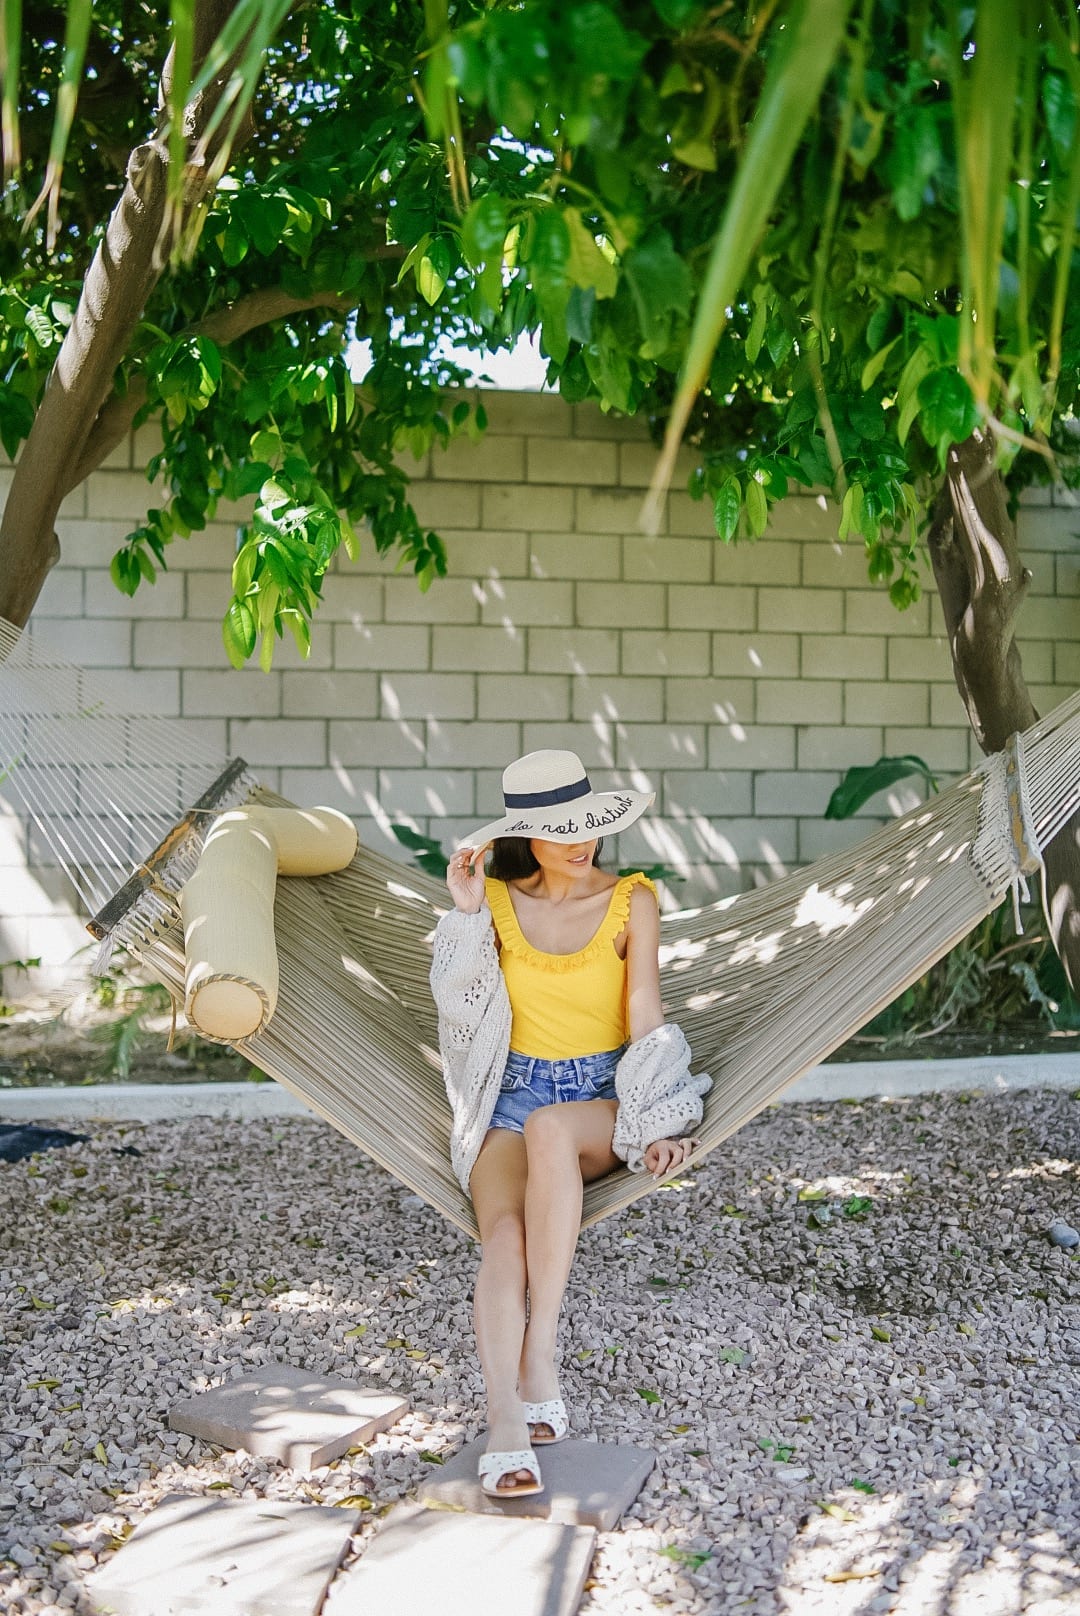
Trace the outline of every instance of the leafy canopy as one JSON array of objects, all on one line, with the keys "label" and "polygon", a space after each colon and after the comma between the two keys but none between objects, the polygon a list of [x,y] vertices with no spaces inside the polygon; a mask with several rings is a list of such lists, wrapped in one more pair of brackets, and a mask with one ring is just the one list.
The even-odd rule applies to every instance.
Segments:
[{"label": "leafy canopy", "polygon": [[[711,502],[720,539],[765,532],[769,503],[797,484],[829,487],[841,502],[839,534],[865,540],[870,572],[902,607],[919,593],[918,524],[949,447],[981,424],[993,428],[1013,485],[1052,474],[1046,450],[1066,451],[1080,372],[1075,236],[1080,189],[1080,35],[1075,9],[1056,0],[984,0],[966,11],[940,0],[827,0],[709,8],[683,0],[528,0],[512,5],[342,1],[290,12],[264,51],[250,138],[238,148],[185,250],[170,260],[116,376],[117,394],[139,399],[138,419],[161,422],[162,448],[153,465],[168,493],[113,558],[115,582],[131,592],[166,563],[168,544],[204,526],[222,499],[247,501],[225,619],[225,643],[237,664],[288,627],[305,647],[326,571],[340,546],[353,554],[365,524],[379,549],[398,549],[424,588],[446,568],[441,540],[415,521],[400,456],[484,427],[483,407],[452,393],[463,374],[445,355],[452,342],[497,349],[534,332],[562,396],[665,422],[689,408],[688,436],[701,453],[690,491]],[[111,0],[94,6],[51,248],[41,216],[21,235],[17,213],[44,182],[65,48],[53,15],[34,14],[23,30],[19,107],[24,159],[0,236],[0,438],[12,455],[28,431],[130,151],[151,130],[162,51],[159,14],[151,6]],[[373,366],[359,389],[348,376],[343,343],[354,333],[370,340]]]}]

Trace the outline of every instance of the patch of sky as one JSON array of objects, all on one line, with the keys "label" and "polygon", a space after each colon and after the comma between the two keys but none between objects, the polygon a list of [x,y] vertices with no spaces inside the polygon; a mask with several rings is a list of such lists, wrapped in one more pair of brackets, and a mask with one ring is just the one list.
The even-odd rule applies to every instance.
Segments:
[{"label": "patch of sky", "polygon": [[[540,391],[544,389],[548,361],[539,353],[537,337],[523,332],[512,348],[492,353],[455,344],[449,337],[440,338],[433,352],[434,359],[454,364],[466,371],[474,386],[513,391]],[[361,383],[373,363],[370,341],[354,340],[348,344],[346,353],[353,382]]]}]

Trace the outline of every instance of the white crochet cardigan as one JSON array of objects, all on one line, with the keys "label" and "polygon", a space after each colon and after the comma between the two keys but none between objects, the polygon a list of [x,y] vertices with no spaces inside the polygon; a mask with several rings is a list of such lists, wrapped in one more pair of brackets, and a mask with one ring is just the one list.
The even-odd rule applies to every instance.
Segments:
[{"label": "white crochet cardigan", "polygon": [[[510,1049],[511,1007],[497,952],[491,911],[486,905],[473,915],[452,909],[441,917],[434,934],[431,985],[439,1016],[439,1038],[446,1088],[452,1109],[451,1162],[465,1193],[469,1194],[469,1178],[490,1122]],[[644,1170],[643,1152],[657,1139],[686,1136],[700,1121],[703,1113],[701,1096],[711,1087],[711,1077],[689,1073],[690,1051],[680,1027],[668,1022],[631,1044],[620,1059],[615,1074],[618,1109],[612,1149],[634,1171]]]}]

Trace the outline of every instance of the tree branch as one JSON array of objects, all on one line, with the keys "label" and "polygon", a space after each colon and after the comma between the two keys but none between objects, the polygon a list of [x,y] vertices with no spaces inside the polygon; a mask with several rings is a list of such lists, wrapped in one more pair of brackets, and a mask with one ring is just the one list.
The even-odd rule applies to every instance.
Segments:
[{"label": "tree branch", "polygon": [[[154,136],[130,154],[125,186],[86,276],[80,298],[18,462],[0,526],[0,616],[23,626],[60,551],[54,528],[57,512],[71,481],[63,468],[79,463],[143,309],[162,272],[159,252],[168,194],[168,152],[161,112]],[[199,64],[230,12],[230,0],[195,0],[195,67]],[[231,76],[231,61],[189,110],[188,149],[195,147]],[[209,164],[190,172],[183,206],[190,210],[202,200]],[[173,65],[167,57],[161,84],[166,84]]]},{"label": "tree branch", "polygon": [[1014,635],[1016,617],[1028,590],[1031,576],[1020,560],[1015,527],[1008,513],[1006,490],[996,467],[993,441],[987,433],[978,431],[949,451],[945,483],[933,505],[928,543],[943,610],[958,688],[980,746],[988,752],[1000,749],[1011,734],[1029,726],[1037,716],[1026,687]]},{"label": "tree branch", "polygon": [[[1006,492],[995,462],[993,443],[988,434],[978,432],[949,451],[945,483],[933,503],[928,543],[951,649],[956,681],[974,732],[985,754],[1001,749],[1012,734],[1027,728],[1039,717],[1026,687],[1014,627],[1032,576],[1020,561],[1015,527],[1008,514]],[[1071,819],[1045,851],[1051,937],[1074,991],[1080,988],[1080,812]]]},{"label": "tree branch", "polygon": [[[356,305],[355,300],[345,295],[326,291],[301,298],[280,288],[262,288],[211,314],[190,328],[188,335],[206,335],[220,346],[226,346],[260,326],[291,314],[323,307],[345,315]],[[138,374],[131,378],[126,393],[113,393],[99,411],[82,451],[65,483],[65,495],[80,484],[126,436],[149,394],[146,375]]]},{"label": "tree branch", "polygon": [[346,294],[323,291],[304,297],[299,297],[279,287],[259,289],[208,315],[193,328],[193,333],[207,336],[220,345],[227,345],[260,326],[291,314],[322,307],[345,315],[356,306],[356,300]]}]

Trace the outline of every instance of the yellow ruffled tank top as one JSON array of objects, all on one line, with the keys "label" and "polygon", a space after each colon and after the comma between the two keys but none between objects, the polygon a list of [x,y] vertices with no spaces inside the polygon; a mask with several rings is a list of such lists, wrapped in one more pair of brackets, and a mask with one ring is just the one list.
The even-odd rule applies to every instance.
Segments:
[{"label": "yellow ruffled tank top", "polygon": [[621,877],[613,889],[607,911],[595,934],[583,948],[570,954],[550,954],[534,948],[523,936],[505,882],[487,877],[486,894],[501,944],[500,960],[512,1011],[510,1050],[550,1060],[568,1059],[620,1048],[629,1036],[627,1016],[627,962],[617,954],[614,944],[629,919],[631,892],[639,884],[656,894],[655,885],[640,872]]}]

